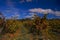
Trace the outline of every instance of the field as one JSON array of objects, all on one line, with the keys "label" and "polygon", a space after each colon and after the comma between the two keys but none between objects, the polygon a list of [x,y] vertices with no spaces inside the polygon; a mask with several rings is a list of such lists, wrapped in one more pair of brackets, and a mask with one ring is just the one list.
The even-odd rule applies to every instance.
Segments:
[{"label": "field", "polygon": [[[31,19],[23,19],[21,20],[20,18],[19,20],[12,20],[12,19],[6,20],[5,23],[3,23],[2,25],[0,24],[0,30],[1,32],[0,32],[0,40],[60,40],[60,19],[49,19],[49,20],[43,20],[47,26],[47,27],[44,27],[44,24],[41,23],[40,25],[38,21],[38,24],[36,24],[37,21],[35,22],[36,19],[32,20]],[[40,30],[39,32],[35,32],[37,29],[32,30],[31,28],[35,27],[36,25],[37,27],[39,26],[42,27],[42,28],[39,29]],[[38,17],[37,20],[39,20],[40,21],[40,19]],[[42,28],[44,28],[42,29]],[[46,22],[45,21],[46,21]],[[32,31],[32,32],[31,32]],[[39,32],[40,32],[40,33]],[[38,34],[39,33],[39,34]],[[42,34],[41,34],[42,33]]]}]

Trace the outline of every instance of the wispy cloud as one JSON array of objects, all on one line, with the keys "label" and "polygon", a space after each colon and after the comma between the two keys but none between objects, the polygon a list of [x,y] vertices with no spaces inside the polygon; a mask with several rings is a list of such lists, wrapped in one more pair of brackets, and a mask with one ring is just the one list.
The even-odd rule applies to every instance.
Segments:
[{"label": "wispy cloud", "polygon": [[24,17],[26,18],[31,18],[33,16],[28,15],[26,16]]},{"label": "wispy cloud", "polygon": [[[20,16],[19,13],[19,9],[15,7],[15,3],[14,5],[15,2],[11,0],[6,0],[6,5],[8,6],[4,12],[5,13],[7,14],[5,15],[9,17],[6,18],[11,18],[13,16],[19,17]],[[10,16],[8,16],[9,14]]]},{"label": "wispy cloud", "polygon": [[34,15],[34,13],[29,13],[29,15],[26,15],[25,18],[32,18]]},{"label": "wispy cloud", "polygon": [[35,13],[33,12],[38,13],[49,14],[47,13],[53,14],[57,16],[60,16],[60,11],[54,11],[51,9],[45,9],[39,8],[35,8],[33,9],[29,9],[29,11]]},{"label": "wispy cloud", "polygon": [[32,2],[32,0],[26,0],[26,2]]},{"label": "wispy cloud", "polygon": [[55,14],[55,15],[60,16],[60,11],[56,11]]},{"label": "wispy cloud", "polygon": [[15,12],[13,16],[12,14],[11,18],[15,19],[13,18],[18,19],[19,19],[20,16],[18,12]]},{"label": "wispy cloud", "polygon": [[33,1],[31,0],[20,0],[20,3],[31,2]]},{"label": "wispy cloud", "polygon": [[26,1],[22,0],[20,2],[20,3],[24,3]]},{"label": "wispy cloud", "polygon": [[10,8],[8,8],[5,10],[3,12],[6,17],[7,18],[11,18],[16,16],[18,19],[20,17],[19,13],[19,9],[12,7]]},{"label": "wispy cloud", "polygon": [[11,7],[14,6],[12,1],[10,0],[6,0],[6,5]]}]

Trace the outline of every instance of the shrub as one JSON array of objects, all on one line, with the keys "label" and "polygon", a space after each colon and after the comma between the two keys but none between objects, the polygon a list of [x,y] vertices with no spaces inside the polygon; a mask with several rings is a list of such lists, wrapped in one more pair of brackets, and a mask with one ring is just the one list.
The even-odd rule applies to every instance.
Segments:
[{"label": "shrub", "polygon": [[6,28],[7,30],[6,31],[10,33],[12,33],[16,32],[16,31],[19,27],[18,22],[17,21],[9,20],[11,21],[7,21],[6,24]]}]

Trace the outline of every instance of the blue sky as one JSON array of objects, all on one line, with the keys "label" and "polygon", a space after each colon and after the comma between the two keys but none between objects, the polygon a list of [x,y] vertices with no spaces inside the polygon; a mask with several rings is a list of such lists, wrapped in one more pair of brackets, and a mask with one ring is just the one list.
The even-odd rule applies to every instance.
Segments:
[{"label": "blue sky", "polygon": [[[56,17],[60,18],[60,0],[0,0],[0,11],[7,17],[5,18],[10,18],[11,16],[15,16],[16,15],[20,18],[30,17],[33,16],[34,13],[36,12],[36,14],[42,16],[42,14],[46,13],[45,12],[49,13],[49,14],[48,18],[52,18]],[[32,11],[32,9],[33,9],[33,10]],[[36,10],[37,10],[38,11],[36,11]],[[48,10],[49,10],[49,11],[48,12]],[[52,14],[53,14],[53,15],[52,16]]]}]

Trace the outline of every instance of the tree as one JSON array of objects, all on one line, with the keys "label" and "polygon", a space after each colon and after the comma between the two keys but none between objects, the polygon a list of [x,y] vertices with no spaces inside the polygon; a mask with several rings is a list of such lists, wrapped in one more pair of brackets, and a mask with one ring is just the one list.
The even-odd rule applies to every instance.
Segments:
[{"label": "tree", "polygon": [[5,21],[5,19],[4,15],[0,12],[0,27],[2,27]]},{"label": "tree", "polygon": [[48,40],[49,39],[54,40],[50,34],[49,35],[49,30],[50,26],[49,28],[49,23],[47,19],[47,15],[49,14],[44,14],[43,18],[41,20],[41,29],[42,35],[44,40]]},{"label": "tree", "polygon": [[4,15],[0,12],[0,32],[2,32],[5,28],[5,19]]}]

